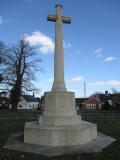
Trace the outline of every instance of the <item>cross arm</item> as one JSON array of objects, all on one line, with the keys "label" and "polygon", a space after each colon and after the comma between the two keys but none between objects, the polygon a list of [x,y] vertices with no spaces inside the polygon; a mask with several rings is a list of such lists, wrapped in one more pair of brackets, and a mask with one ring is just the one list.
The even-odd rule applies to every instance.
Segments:
[{"label": "cross arm", "polygon": [[50,21],[56,22],[57,18],[57,16],[55,15],[48,15],[47,20]]},{"label": "cross arm", "polygon": [[[70,24],[71,22],[71,18],[69,17],[61,16],[63,24],[64,23]],[[48,15],[47,20],[50,21],[56,22],[56,21],[58,17],[57,15]]]},{"label": "cross arm", "polygon": [[69,17],[62,16],[62,21],[63,23],[67,23],[70,24],[71,22],[71,18]]}]

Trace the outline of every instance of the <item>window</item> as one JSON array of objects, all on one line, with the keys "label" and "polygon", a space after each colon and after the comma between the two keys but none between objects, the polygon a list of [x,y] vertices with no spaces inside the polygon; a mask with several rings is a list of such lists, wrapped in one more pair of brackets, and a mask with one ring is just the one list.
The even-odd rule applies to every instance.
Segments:
[{"label": "window", "polygon": [[19,105],[19,108],[22,108],[22,105]]}]

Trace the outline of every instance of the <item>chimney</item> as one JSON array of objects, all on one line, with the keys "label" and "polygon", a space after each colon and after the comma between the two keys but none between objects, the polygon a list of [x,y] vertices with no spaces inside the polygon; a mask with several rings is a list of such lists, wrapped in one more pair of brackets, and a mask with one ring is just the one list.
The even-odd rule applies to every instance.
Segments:
[{"label": "chimney", "polygon": [[109,91],[105,90],[105,96],[108,96],[108,92]]}]

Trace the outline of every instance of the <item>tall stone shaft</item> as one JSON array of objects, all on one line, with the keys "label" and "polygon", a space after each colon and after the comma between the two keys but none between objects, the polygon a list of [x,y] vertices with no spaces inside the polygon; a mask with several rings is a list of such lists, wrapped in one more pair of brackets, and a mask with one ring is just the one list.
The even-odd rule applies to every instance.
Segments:
[{"label": "tall stone shaft", "polygon": [[55,47],[54,64],[54,80],[53,84],[52,91],[66,91],[66,88],[64,78],[64,58],[63,43],[62,26],[63,24],[61,23],[70,23],[70,18],[61,16],[61,13],[62,5],[56,5],[56,15],[52,16],[54,15],[48,15],[48,20],[50,21],[54,21],[55,23]]},{"label": "tall stone shaft", "polygon": [[60,90],[64,91],[66,90],[64,78],[64,58],[63,43],[62,27],[62,19],[60,13],[61,6],[57,6],[56,8],[56,12],[58,17],[56,21],[55,28],[55,50],[54,65],[54,81],[52,89],[52,91],[62,91]]}]

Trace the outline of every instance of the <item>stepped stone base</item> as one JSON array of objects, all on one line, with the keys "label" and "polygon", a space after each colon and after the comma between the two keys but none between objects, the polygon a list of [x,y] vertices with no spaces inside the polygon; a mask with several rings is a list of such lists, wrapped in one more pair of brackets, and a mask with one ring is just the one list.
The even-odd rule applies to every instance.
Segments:
[{"label": "stepped stone base", "polygon": [[95,124],[83,121],[80,121],[82,122],[78,125],[64,126],[41,126],[36,123],[38,122],[28,122],[25,124],[24,135],[24,143],[31,144],[41,145],[46,146],[68,146],[79,145],[84,144],[91,141],[92,140],[97,138],[97,128]]},{"label": "stepped stone base", "polygon": [[52,92],[46,92],[44,96],[45,100],[44,105],[45,103],[45,109],[43,113],[43,116],[39,116],[39,118],[38,122],[28,122],[25,124],[24,133],[24,143],[31,144],[46,146],[56,147],[57,146],[71,146],[84,144],[91,141],[92,140],[97,138],[97,128],[96,124],[91,123],[83,121],[81,121],[81,116],[76,114],[75,105],[75,95],[73,92],[59,91],[56,91]]},{"label": "stepped stone base", "polygon": [[98,133],[97,137],[98,138],[87,143],[81,145],[71,146],[57,146],[59,147],[46,146],[30,144],[27,144],[23,142],[23,133],[17,133],[10,135],[10,136],[5,144],[3,148],[5,149],[14,150],[36,154],[42,155],[50,157],[55,156],[65,155],[78,154],[83,154],[87,153],[103,151],[101,150],[106,147],[115,141],[117,141],[114,138],[104,135],[100,133]]}]

